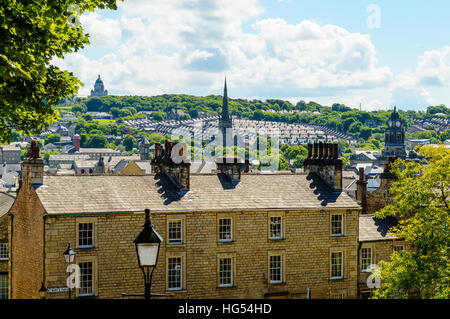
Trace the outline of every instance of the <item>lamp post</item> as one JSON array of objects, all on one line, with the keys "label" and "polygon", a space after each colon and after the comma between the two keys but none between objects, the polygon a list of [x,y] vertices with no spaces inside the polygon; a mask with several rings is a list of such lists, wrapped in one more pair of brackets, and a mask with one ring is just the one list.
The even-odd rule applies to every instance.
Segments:
[{"label": "lamp post", "polygon": [[[75,254],[76,254],[71,248],[70,243],[69,241],[67,248],[63,253],[65,261],[68,265],[68,266],[72,263],[74,262]],[[69,299],[71,299],[71,288],[69,285]],[[70,272],[68,272],[68,275],[70,275]]]},{"label": "lamp post", "polygon": [[44,282],[42,282],[41,289],[40,287],[39,294],[41,299],[45,299],[46,297],[47,290],[44,284]]},{"label": "lamp post", "polygon": [[150,213],[150,209],[145,209],[145,224],[143,225],[143,229],[134,241],[136,248],[139,266],[144,274],[145,286],[145,291],[144,295],[145,299],[150,299],[152,294],[151,291],[151,285],[152,275],[155,268],[156,268],[160,245],[161,242],[163,241],[160,235],[153,229],[153,225],[151,223]]}]

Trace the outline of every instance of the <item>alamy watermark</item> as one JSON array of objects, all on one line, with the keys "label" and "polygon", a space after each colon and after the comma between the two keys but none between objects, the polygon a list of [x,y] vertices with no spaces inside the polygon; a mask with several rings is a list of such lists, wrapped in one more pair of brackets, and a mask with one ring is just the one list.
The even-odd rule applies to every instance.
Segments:
[{"label": "alamy watermark", "polygon": [[370,14],[366,20],[367,26],[370,29],[377,29],[381,28],[381,8],[379,5],[375,4],[371,4],[367,7],[366,11]]}]

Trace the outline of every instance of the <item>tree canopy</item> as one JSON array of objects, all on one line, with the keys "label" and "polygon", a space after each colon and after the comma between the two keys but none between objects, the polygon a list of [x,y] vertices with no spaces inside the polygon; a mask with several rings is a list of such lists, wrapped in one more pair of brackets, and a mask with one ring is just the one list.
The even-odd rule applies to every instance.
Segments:
[{"label": "tree canopy", "polygon": [[0,69],[0,143],[9,142],[13,139],[13,129],[26,134],[38,134],[57,118],[57,113],[52,109],[52,105],[56,105],[64,98],[76,93],[81,83],[71,72],[64,71],[51,64],[53,58],[63,58],[65,54],[78,51],[83,48],[89,43],[88,35],[83,33],[83,29],[77,20],[80,13],[86,11],[92,11],[96,8],[104,8],[117,9],[116,0],[49,0],[45,1],[13,0],[1,0],[0,5]]},{"label": "tree canopy", "polygon": [[390,262],[380,262],[382,286],[375,292],[375,298],[450,298],[450,270],[448,257],[450,250],[450,150],[443,145],[438,147],[426,146],[419,149],[419,155],[424,157],[427,163],[406,162],[398,159],[393,166],[392,171],[398,179],[392,186],[390,191],[394,195],[394,204],[388,206],[376,213],[377,217],[395,216],[399,219],[399,223],[392,231],[396,237],[405,240],[410,249],[392,255]]}]

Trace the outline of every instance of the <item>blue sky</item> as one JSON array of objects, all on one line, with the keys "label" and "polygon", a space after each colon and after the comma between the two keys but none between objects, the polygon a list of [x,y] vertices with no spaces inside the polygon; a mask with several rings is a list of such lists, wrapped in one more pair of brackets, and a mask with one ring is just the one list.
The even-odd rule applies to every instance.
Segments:
[{"label": "blue sky", "polygon": [[312,100],[329,105],[336,102],[358,107],[360,102],[366,110],[391,108],[394,104],[403,109],[424,109],[427,105],[450,104],[450,3],[446,1],[356,1],[242,0],[127,0],[115,11],[98,11],[84,14],[81,20],[84,30],[91,35],[91,46],[54,63],[73,72],[87,85],[80,90],[79,95],[88,95],[97,75],[101,75],[110,94],[153,95],[168,93],[182,93],[199,95],[220,94],[225,73],[229,79],[230,96],[248,98],[284,98],[295,102],[301,99]]}]

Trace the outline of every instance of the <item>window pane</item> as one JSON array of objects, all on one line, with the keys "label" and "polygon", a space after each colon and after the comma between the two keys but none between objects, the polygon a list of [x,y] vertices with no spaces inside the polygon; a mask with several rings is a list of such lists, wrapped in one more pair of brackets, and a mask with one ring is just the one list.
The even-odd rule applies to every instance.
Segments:
[{"label": "window pane", "polygon": [[8,275],[0,275],[0,299],[8,299]]},{"label": "window pane", "polygon": [[394,246],[394,252],[399,252],[403,251],[404,247],[400,245],[401,246]]},{"label": "window pane", "polygon": [[343,233],[343,227],[342,220],[343,216],[341,215],[332,215],[331,224],[332,231],[332,235],[342,235]]},{"label": "window pane", "polygon": [[282,219],[279,215],[278,217],[270,217],[270,237],[271,239],[280,238],[282,237]]},{"label": "window pane", "polygon": [[83,296],[92,295],[93,295],[93,263],[91,262],[86,262],[82,263],[79,263],[80,271],[80,286],[79,295]]},{"label": "window pane", "polygon": [[219,222],[219,240],[224,241],[231,241],[232,239],[232,220],[231,218],[227,218],[225,219],[220,219]]},{"label": "window pane", "polygon": [[172,243],[181,243],[182,241],[182,224],[181,220],[176,220],[178,221],[169,221],[169,242]]},{"label": "window pane", "polygon": [[370,266],[372,263],[372,249],[370,248],[363,248],[361,252],[361,257],[362,271],[369,271]]},{"label": "window pane", "polygon": [[168,261],[168,288],[171,289],[182,289],[182,259],[181,257],[178,257],[174,258],[169,258]]},{"label": "window pane", "polygon": [[219,270],[220,280],[220,286],[232,286],[233,282],[232,269],[232,258],[223,258],[221,259],[220,260]]},{"label": "window pane", "polygon": [[274,256],[270,256],[270,282],[273,283],[281,283],[282,281],[282,259],[281,255],[278,255]]},{"label": "window pane", "polygon": [[79,247],[93,247],[94,244],[93,239],[93,223],[80,223],[79,226]]},{"label": "window pane", "polygon": [[9,256],[8,255],[8,243],[0,243],[0,260],[8,260]]},{"label": "window pane", "polygon": [[331,258],[332,278],[342,278],[343,274],[342,273],[343,264],[342,263],[342,252],[331,253]]}]

